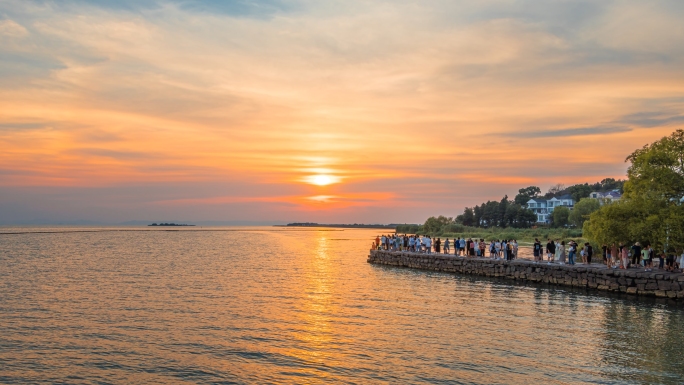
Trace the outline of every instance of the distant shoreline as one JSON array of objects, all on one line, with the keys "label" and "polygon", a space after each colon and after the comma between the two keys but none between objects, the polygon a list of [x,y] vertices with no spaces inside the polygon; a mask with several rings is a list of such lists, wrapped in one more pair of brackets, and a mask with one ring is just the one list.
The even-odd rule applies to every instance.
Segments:
[{"label": "distant shoreline", "polygon": [[158,223],[153,223],[146,226],[161,227],[188,227],[197,226],[193,224],[182,224],[168,223],[164,223],[156,224]]},{"label": "distant shoreline", "polygon": [[340,228],[344,228],[367,229],[384,229],[395,230],[398,224],[390,224],[386,225],[380,224],[326,224],[310,223],[306,222],[304,223],[290,223],[286,225],[274,225],[274,227],[317,227]]}]

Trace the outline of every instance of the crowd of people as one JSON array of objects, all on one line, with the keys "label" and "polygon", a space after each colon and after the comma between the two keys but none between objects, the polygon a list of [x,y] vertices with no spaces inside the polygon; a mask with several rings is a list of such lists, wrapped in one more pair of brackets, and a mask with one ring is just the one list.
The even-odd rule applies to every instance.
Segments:
[{"label": "crowd of people", "polygon": [[489,258],[512,260],[517,258],[518,250],[518,244],[516,240],[491,240],[488,245],[484,239],[462,238],[455,238],[451,240],[447,237],[443,242],[440,237],[433,240],[431,236],[409,235],[387,235],[377,236],[373,245],[374,249],[393,251],[404,251],[431,254],[433,252],[447,254],[451,254],[453,246],[453,253],[458,256],[481,257],[486,257],[488,252]]},{"label": "crowd of people", "polygon": [[[495,259],[515,260],[518,256],[519,246],[517,240],[492,240],[487,243],[484,239],[471,238],[435,239],[426,235],[393,235],[376,236],[373,248],[379,250],[412,252],[429,254],[434,253],[452,254],[457,256],[478,257],[489,257]],[[608,268],[618,269],[642,268],[646,271],[651,271],[656,268],[674,272],[679,271],[684,272],[684,250],[675,250],[675,253],[658,253],[648,244],[642,247],[637,241],[634,245],[628,246],[622,243],[616,243],[601,246],[603,262]],[[594,247],[589,243],[580,244],[573,240],[568,242],[548,239],[545,246],[536,238],[532,250],[535,263],[543,263],[545,254],[547,264],[554,263],[574,265],[579,261],[584,264],[591,264],[594,259]]]}]

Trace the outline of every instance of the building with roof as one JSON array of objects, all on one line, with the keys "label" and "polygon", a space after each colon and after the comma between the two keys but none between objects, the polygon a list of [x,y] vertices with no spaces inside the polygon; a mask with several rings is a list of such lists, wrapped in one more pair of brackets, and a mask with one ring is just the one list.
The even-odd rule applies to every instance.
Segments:
[{"label": "building with roof", "polygon": [[550,223],[550,216],[556,207],[562,206],[571,209],[574,207],[574,200],[571,195],[567,194],[558,197],[554,197],[550,199],[534,198],[530,199],[527,203],[527,209],[533,211],[537,216],[537,223]]},{"label": "building with roof", "polygon": [[617,201],[621,199],[622,195],[618,190],[613,190],[606,192],[594,192],[590,193],[589,198],[594,199],[598,199],[601,205],[607,203],[611,203]]}]

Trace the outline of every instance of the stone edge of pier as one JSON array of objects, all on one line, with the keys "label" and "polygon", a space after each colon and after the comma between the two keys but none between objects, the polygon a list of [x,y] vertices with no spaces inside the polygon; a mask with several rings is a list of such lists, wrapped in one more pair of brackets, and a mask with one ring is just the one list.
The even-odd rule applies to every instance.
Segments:
[{"label": "stone edge of pier", "polygon": [[646,271],[634,269],[610,269],[602,265],[589,266],[583,265],[569,265],[538,263],[527,260],[517,260],[511,261],[466,257],[442,254],[427,254],[378,250],[371,250],[368,259],[368,263],[432,271],[502,278],[525,282],[532,282],[552,285],[577,287],[609,292],[627,293],[632,295],[667,298],[684,301],[684,274],[661,271]]}]

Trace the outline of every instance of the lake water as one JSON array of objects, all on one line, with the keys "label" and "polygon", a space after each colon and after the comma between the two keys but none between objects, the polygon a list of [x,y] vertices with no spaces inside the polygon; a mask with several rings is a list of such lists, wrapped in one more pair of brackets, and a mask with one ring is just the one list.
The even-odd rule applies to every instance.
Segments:
[{"label": "lake water", "polygon": [[[587,383],[616,384],[684,384],[684,311],[682,305],[512,283],[487,279],[369,265],[366,260],[375,230],[334,230],[274,228],[214,229],[189,228],[172,231],[119,231],[0,235],[0,382],[5,383],[322,383],[401,383],[546,384]],[[17,232],[23,229],[3,227],[0,232]]]}]

